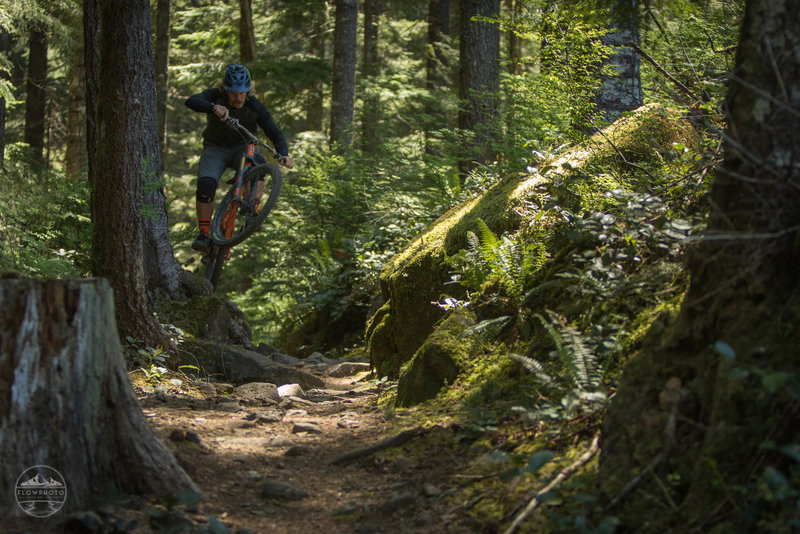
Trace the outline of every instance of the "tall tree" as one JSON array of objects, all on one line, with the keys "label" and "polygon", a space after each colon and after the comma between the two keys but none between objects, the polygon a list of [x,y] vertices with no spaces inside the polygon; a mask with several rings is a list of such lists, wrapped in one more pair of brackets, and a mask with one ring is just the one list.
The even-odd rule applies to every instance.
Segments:
[{"label": "tall tree", "polygon": [[[319,131],[323,129],[323,95],[322,82],[315,82],[308,92],[306,103],[306,115],[307,129]],[[320,16],[313,16],[311,27],[311,34],[309,38],[309,55],[324,61],[326,56],[326,45],[327,9],[323,9]]]},{"label": "tall tree", "polygon": [[433,90],[449,85],[450,81],[446,56],[443,50],[443,42],[450,33],[450,8],[451,0],[429,0],[428,7],[427,57],[426,62],[426,88]]},{"label": "tall tree", "polygon": [[374,82],[380,71],[380,61],[378,48],[379,32],[379,22],[383,7],[382,0],[364,0],[364,38],[363,67],[362,71],[365,79],[365,91],[362,124],[363,147],[366,152],[374,152],[379,143],[380,99],[380,90]]},{"label": "tall tree", "polygon": [[438,130],[447,124],[447,118],[443,108],[441,95],[440,91],[452,86],[452,79],[444,47],[446,40],[450,33],[450,10],[451,0],[429,0],[428,5],[427,49],[426,66],[426,88],[430,91],[429,99],[426,104],[426,115],[431,116],[431,124],[425,128],[426,138],[426,152],[431,154],[436,152],[429,130]]},{"label": "tall tree", "polygon": [[507,71],[511,74],[521,74],[522,38],[514,30],[516,26],[521,20],[524,4],[524,0],[506,0],[511,26],[507,32],[508,46],[508,58]]},{"label": "tall tree", "polygon": [[610,16],[610,31],[601,37],[601,44],[612,48],[613,52],[603,60],[604,70],[610,70],[610,73],[604,73],[601,87],[594,99],[597,109],[607,122],[612,122],[624,112],[633,110],[643,105],[643,92],[641,83],[639,54],[628,43],[639,43],[639,21],[638,0],[618,0],[611,3]]},{"label": "tall tree", "polygon": [[156,90],[156,103],[158,119],[158,129],[159,151],[161,158],[160,172],[163,173],[166,156],[166,118],[169,75],[170,24],[171,8],[171,0],[158,0],[157,5],[155,62]]},{"label": "tall tree", "polygon": [[499,18],[500,0],[461,0],[460,86],[460,97],[462,101],[458,119],[458,126],[464,132],[474,135],[463,148],[459,167],[462,175],[474,167],[476,163],[489,163],[494,159],[490,144],[493,137],[493,123],[497,107],[496,93],[499,88],[499,77],[500,71],[499,60],[500,30],[496,24],[473,19],[477,17]]},{"label": "tall tree", "polygon": [[352,142],[352,135],[350,131],[354,115],[356,59],[358,8],[358,0],[335,0],[335,11],[334,46],[331,110],[330,142],[332,146],[349,147]]},{"label": "tall tree", "polygon": [[[7,107],[6,98],[0,94],[0,168],[4,164],[5,146],[6,145],[5,134]],[[7,58],[10,42],[8,30],[4,27],[0,27],[0,54],[5,62]],[[4,83],[10,79],[10,73],[0,66],[0,83]]]},{"label": "tall tree", "polygon": [[787,525],[798,517],[794,498],[769,498],[785,479],[788,492],[797,485],[796,463],[789,458],[796,445],[800,416],[797,403],[797,348],[800,338],[796,325],[800,299],[797,234],[800,224],[800,144],[797,137],[800,130],[800,59],[795,48],[800,39],[800,10],[772,0],[748,0],[727,98],[728,114],[724,164],[717,174],[711,195],[714,209],[709,219],[705,238],[689,259],[691,285],[676,320],[665,329],[661,322],[640,354],[626,366],[621,384],[611,406],[604,434],[600,479],[608,496],[620,495],[639,472],[653,475],[638,479],[642,490],[629,495],[613,513],[629,524],[653,503],[648,492],[661,490],[651,483],[666,474],[679,474],[681,484],[672,490],[673,511],[648,517],[648,532],[669,532],[668,526],[680,525],[680,531],[757,532]]},{"label": "tall tree", "polygon": [[255,62],[257,55],[253,21],[251,0],[239,0],[240,10],[240,19],[239,26],[240,62],[243,63]]},{"label": "tall tree", "polygon": [[44,163],[44,152],[45,124],[47,105],[46,91],[48,63],[47,59],[48,49],[48,38],[45,30],[37,27],[30,31],[29,56],[26,86],[27,90],[24,141],[31,146],[34,158]]},{"label": "tall tree", "polygon": [[[96,179],[97,129],[97,103],[99,95],[99,61],[100,27],[101,23],[98,0],[84,0],[83,4],[84,62],[85,82],[86,134],[87,156],[88,154],[87,169],[88,180],[93,190]],[[93,250],[93,256],[97,256],[97,251]]]},{"label": "tall tree", "polygon": [[86,168],[88,161],[88,156],[86,140],[86,79],[83,40],[83,32],[76,32],[77,34],[74,40],[72,54],[69,77],[68,98],[66,163],[65,168],[67,176],[75,177]]},{"label": "tall tree", "polygon": [[150,37],[150,13],[148,0],[103,0],[100,4],[100,42],[99,87],[104,88],[97,101],[97,158],[92,190],[91,208],[93,223],[93,273],[108,278],[114,291],[117,323],[121,334],[145,341],[152,347],[163,342],[163,332],[152,314],[145,289],[143,262],[142,188],[145,174],[159,169],[157,152],[153,55]]}]

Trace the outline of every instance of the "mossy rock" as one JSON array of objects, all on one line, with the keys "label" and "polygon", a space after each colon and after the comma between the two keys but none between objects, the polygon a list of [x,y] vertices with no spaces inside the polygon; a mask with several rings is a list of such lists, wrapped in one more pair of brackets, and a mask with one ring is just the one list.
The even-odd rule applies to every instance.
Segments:
[{"label": "mossy rock", "polygon": [[276,359],[238,346],[226,345],[190,337],[183,341],[180,348],[180,365],[196,366],[201,376],[214,377],[237,385],[253,382],[268,382],[277,386],[295,383],[300,384],[303,389],[324,387],[324,381],[315,375],[295,367],[278,363]]},{"label": "mossy rock", "polygon": [[440,324],[415,354],[406,370],[400,377],[396,403],[400,406],[410,406],[435,397],[446,384],[451,384],[455,381],[469,357],[472,340],[463,337],[464,330],[476,323],[474,313],[464,310],[456,310]]},{"label": "mossy rock", "polygon": [[[443,298],[449,273],[445,258],[467,247],[467,233],[477,229],[476,221],[481,218],[495,235],[518,229],[523,221],[522,213],[529,211],[531,202],[539,196],[542,185],[554,180],[580,176],[594,164],[622,168],[632,162],[647,167],[678,154],[672,143],[696,146],[699,138],[689,122],[657,104],[650,104],[619,120],[591,138],[586,144],[576,147],[542,166],[548,170],[544,173],[510,175],[476,198],[465,202],[447,212],[386,264],[380,276],[381,290],[386,304],[367,322],[366,341],[372,363],[381,376],[397,377],[402,364],[410,359],[431,333],[444,312],[432,303]],[[589,184],[599,190],[604,186]]]},{"label": "mossy rock", "polygon": [[196,296],[186,301],[171,301],[164,304],[158,312],[160,322],[173,325],[194,337],[230,345],[238,345],[248,348],[253,348],[251,328],[242,311],[231,302],[219,297]]}]

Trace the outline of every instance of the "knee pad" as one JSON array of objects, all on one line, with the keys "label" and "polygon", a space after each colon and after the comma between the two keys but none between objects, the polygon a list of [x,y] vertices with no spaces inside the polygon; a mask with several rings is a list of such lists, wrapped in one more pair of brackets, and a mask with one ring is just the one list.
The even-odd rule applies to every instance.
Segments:
[{"label": "knee pad", "polygon": [[199,177],[197,182],[196,199],[197,201],[206,203],[214,201],[215,193],[217,186],[217,181],[210,177]]}]

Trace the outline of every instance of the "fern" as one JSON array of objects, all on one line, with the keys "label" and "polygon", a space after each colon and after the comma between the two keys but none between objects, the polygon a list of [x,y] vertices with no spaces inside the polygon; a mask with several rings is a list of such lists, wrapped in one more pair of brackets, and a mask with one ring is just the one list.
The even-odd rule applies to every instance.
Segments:
[{"label": "fern", "polygon": [[489,331],[495,331],[495,334],[499,332],[502,328],[511,322],[515,318],[512,316],[501,316],[494,318],[485,320],[475,325],[465,329],[462,333],[462,337],[467,337]]},{"label": "fern", "polygon": [[552,385],[554,382],[553,378],[546,372],[543,365],[536,359],[526,356],[513,353],[509,353],[509,357],[522,365],[527,370],[536,376],[540,381],[546,385]]},{"label": "fern", "polygon": [[555,344],[558,357],[565,369],[570,380],[574,386],[582,390],[595,389],[599,387],[602,377],[602,373],[595,354],[587,345],[583,337],[575,327],[564,323],[561,317],[548,310],[549,321],[539,314],[535,315],[541,322]]}]

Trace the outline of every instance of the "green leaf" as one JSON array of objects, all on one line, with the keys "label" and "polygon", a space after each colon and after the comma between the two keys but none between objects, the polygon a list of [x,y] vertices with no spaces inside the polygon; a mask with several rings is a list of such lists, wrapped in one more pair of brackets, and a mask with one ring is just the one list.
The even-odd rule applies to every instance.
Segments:
[{"label": "green leaf", "polygon": [[535,473],[542,467],[551,461],[555,456],[555,452],[548,450],[543,450],[535,453],[530,457],[527,466],[522,469],[520,473],[526,472],[529,473]]},{"label": "green leaf", "polygon": [[733,348],[727,343],[723,341],[717,341],[712,347],[716,352],[722,356],[725,360],[729,362],[733,362],[736,358],[736,354]]},{"label": "green leaf", "polygon": [[762,378],[762,384],[767,391],[773,394],[778,392],[786,382],[789,376],[787,373],[779,371],[772,371],[766,373]]}]

